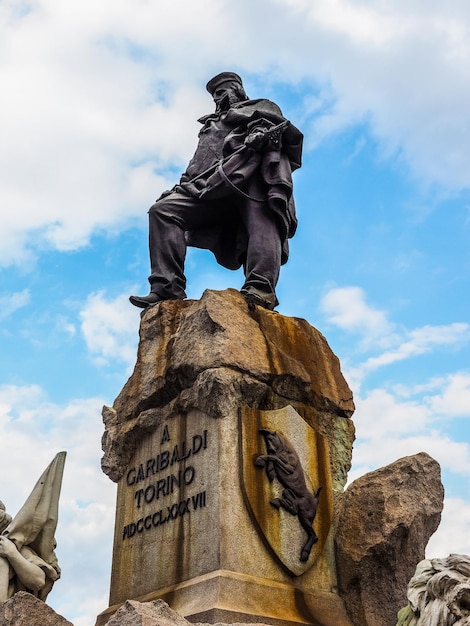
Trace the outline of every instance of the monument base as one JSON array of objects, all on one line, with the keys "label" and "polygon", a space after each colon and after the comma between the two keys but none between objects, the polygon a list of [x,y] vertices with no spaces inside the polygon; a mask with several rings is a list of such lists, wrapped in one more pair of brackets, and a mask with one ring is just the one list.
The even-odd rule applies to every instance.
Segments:
[{"label": "monument base", "polygon": [[[268,623],[273,626],[349,626],[350,623],[344,611],[344,607],[336,594],[327,592],[301,592],[291,585],[226,571],[221,570],[135,598],[138,602],[147,602],[158,599],[164,600],[179,614],[191,622],[212,624],[221,623]],[[102,612],[97,619],[96,626],[104,626],[110,618],[120,607],[121,602]],[[322,616],[321,621],[312,621],[312,614],[317,613]],[[329,615],[328,622],[325,621],[325,615]]]},{"label": "monument base", "polygon": [[200,302],[166,302],[145,313],[142,320],[138,360],[133,374],[113,406],[102,413],[106,424],[103,467],[118,484],[110,607],[98,617],[97,626],[102,626],[126,600],[149,601],[162,598],[175,612],[193,622],[266,623],[276,625],[351,626],[336,590],[337,586],[333,539],[333,494],[342,491],[350,461],[353,424],[348,418],[353,408],[351,393],[324,338],[305,322],[260,309],[250,310],[239,293],[230,290],[222,293],[206,292]]},{"label": "monument base", "polygon": [[[291,406],[278,410],[266,411],[239,409],[239,414],[216,419],[194,410],[185,415],[175,414],[142,441],[119,484],[110,607],[98,617],[97,626],[103,626],[128,598],[143,602],[162,599],[177,613],[192,622],[221,623],[268,623],[274,626],[351,626],[339,596],[333,592],[336,586],[331,529],[332,511],[329,447],[326,439],[306,422]],[[307,536],[296,515],[269,504],[283,496],[283,488],[277,479],[269,480],[266,469],[255,462],[265,451],[262,429],[283,434],[284,441],[292,444],[312,494],[321,485],[322,492],[313,526],[318,538],[306,560],[299,558]]]}]

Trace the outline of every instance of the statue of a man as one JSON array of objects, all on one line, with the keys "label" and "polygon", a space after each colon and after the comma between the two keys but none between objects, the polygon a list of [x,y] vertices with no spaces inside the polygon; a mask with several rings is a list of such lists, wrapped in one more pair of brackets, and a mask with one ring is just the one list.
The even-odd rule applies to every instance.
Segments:
[{"label": "statue of a man", "polygon": [[240,291],[248,301],[272,310],[278,303],[275,291],[281,266],[288,259],[288,239],[294,235],[297,225],[292,189],[292,171],[300,167],[303,134],[284,118],[278,106],[267,99],[249,100],[244,90],[241,78],[233,72],[222,72],[209,81],[206,87],[216,103],[215,113],[202,117],[197,149],[178,185],[163,194],[149,210],[150,292],[147,296],[130,296],[130,302],[142,309],[168,299],[184,299],[186,282],[184,267],[187,245],[211,250],[220,264],[230,269],[244,267],[245,281]]}]

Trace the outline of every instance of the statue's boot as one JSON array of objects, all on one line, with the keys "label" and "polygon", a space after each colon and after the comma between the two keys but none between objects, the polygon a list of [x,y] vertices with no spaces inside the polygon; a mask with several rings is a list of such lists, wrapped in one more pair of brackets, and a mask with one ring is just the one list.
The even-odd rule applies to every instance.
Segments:
[{"label": "statue's boot", "polygon": [[241,292],[245,300],[248,304],[251,309],[255,304],[269,310],[274,310],[275,304],[269,296],[265,298],[257,294],[248,292],[242,290]]},{"label": "statue's boot", "polygon": [[151,292],[146,296],[130,296],[129,299],[132,304],[137,307],[142,308],[146,308],[150,306],[153,306],[163,301],[163,299],[159,297],[155,292]]}]

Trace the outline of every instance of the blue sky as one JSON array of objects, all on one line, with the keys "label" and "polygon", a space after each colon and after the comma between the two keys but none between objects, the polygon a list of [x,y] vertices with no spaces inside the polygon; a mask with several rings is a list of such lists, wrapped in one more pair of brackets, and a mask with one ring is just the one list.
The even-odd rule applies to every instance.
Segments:
[{"label": "blue sky", "polygon": [[[92,626],[97,613],[107,607],[116,487],[100,472],[101,405],[111,404],[129,376],[135,361],[139,312],[127,302],[129,293],[147,293],[147,209],[161,192],[174,184],[195,149],[198,118],[214,108],[203,86],[217,72],[230,69],[242,75],[249,96],[274,99],[305,135],[304,165],[294,178],[299,228],[278,285],[279,313],[305,318],[327,337],[355,394],[357,438],[351,479],[409,454],[426,451],[441,463],[446,499],[443,520],[427,551],[431,557],[470,552],[470,434],[470,314],[469,310],[470,272],[470,7],[466,2],[424,3],[399,0],[388,7],[378,0],[191,0],[151,1],[107,0],[70,4],[54,0],[1,0],[0,5],[0,64],[2,80],[0,111],[0,445],[1,498],[14,515],[42,471],[59,449],[67,452],[57,549],[64,575],[50,596],[50,604],[77,626]],[[218,267],[208,251],[190,250],[187,261],[188,297],[199,298],[204,289],[240,288],[242,275]]]}]

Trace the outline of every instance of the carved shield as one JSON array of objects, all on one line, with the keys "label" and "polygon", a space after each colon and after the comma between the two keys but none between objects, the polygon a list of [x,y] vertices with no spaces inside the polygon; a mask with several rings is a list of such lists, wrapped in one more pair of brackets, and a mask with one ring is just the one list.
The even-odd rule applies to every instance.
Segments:
[{"label": "carved shield", "polygon": [[247,507],[258,530],[275,557],[290,574],[299,576],[311,567],[322,552],[331,526],[333,506],[328,443],[325,438],[313,429],[290,405],[282,409],[273,411],[259,411],[246,408],[240,410],[241,458],[242,473],[241,477],[242,489]]}]

